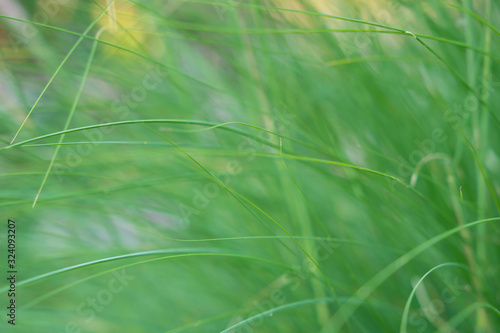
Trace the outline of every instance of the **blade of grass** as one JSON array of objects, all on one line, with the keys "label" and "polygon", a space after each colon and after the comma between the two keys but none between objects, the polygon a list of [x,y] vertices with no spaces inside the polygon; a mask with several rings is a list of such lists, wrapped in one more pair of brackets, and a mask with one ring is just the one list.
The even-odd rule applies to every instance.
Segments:
[{"label": "blade of grass", "polygon": [[431,238],[406,253],[380,271],[359,289],[333,316],[328,324],[323,327],[321,333],[331,332],[332,331],[339,331],[346,322],[354,313],[359,307],[373,292],[377,288],[396,272],[407,264],[416,257],[431,247],[449,237],[465,229],[473,227],[485,223],[500,221],[500,217],[485,219],[468,223],[464,225],[454,228]]},{"label": "blade of grass", "polygon": [[429,274],[436,270],[444,267],[448,267],[453,266],[462,268],[468,270],[468,266],[459,263],[452,262],[440,264],[434,267],[425,273],[414,286],[408,298],[404,308],[400,326],[400,333],[407,333],[407,326],[409,314],[411,303],[418,287]]},{"label": "blade of grass", "polygon": [[280,311],[286,310],[292,308],[308,305],[311,305],[321,303],[329,303],[334,302],[333,298],[328,297],[326,298],[317,298],[304,300],[286,304],[270,309],[248,318],[223,330],[219,333],[227,333],[232,331],[247,324],[248,323],[265,316],[268,316]]},{"label": "blade of grass", "polygon": [[[109,4],[108,4],[102,12],[94,19],[83,33],[78,39],[63,59],[45,86],[37,99],[33,105],[19,128],[13,138],[10,144],[12,145],[15,140],[23,127],[35,108],[38,104],[42,97],[66,62],[69,58],[72,55],[84,38],[90,31],[103,15],[108,7],[116,0],[114,0]],[[8,18],[2,15],[1,17]]]}]

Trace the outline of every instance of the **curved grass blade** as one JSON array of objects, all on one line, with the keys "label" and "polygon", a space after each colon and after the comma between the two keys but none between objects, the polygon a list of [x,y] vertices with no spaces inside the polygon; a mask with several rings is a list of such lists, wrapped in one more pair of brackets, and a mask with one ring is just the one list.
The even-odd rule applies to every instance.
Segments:
[{"label": "curved grass blade", "polygon": [[461,311],[447,322],[446,325],[444,325],[437,330],[437,333],[453,333],[452,329],[457,327],[469,316],[476,311],[480,309],[488,309],[495,313],[500,317],[500,310],[488,303],[477,302],[477,303],[472,304],[466,308]]},{"label": "curved grass blade", "polygon": [[[25,304],[23,308],[28,308],[33,306],[48,298],[53,296],[65,290],[85,282],[96,278],[122,269],[144,264],[155,262],[162,260],[174,259],[192,257],[204,257],[209,256],[235,258],[256,261],[262,263],[269,264],[283,268],[289,269],[293,269],[293,268],[280,262],[278,262],[262,258],[238,254],[218,252],[210,252],[208,253],[202,252],[191,253],[166,256],[146,260],[124,265],[103,271],[78,280],[62,286],[40,296],[26,304]],[[39,280],[49,276],[38,276]],[[60,272],[55,273],[51,275],[60,274]],[[29,282],[35,282],[32,278]],[[117,258],[116,261],[123,258]],[[193,252],[197,251],[189,251]]]},{"label": "curved grass blade", "polygon": [[[86,267],[88,267],[104,263],[131,258],[153,255],[172,253],[171,254],[182,252],[207,252],[208,248],[175,248],[173,249],[166,249],[132,253],[100,259],[87,262],[67,267],[46,273],[18,282],[16,286],[20,287],[26,285],[54,276],[67,272]],[[5,287],[0,289],[0,294],[8,291],[9,287]],[[220,252],[219,250],[215,251],[216,252]]]},{"label": "curved grass blade", "polygon": [[436,266],[431,269],[423,275],[415,285],[412,290],[405,305],[402,317],[400,328],[400,333],[407,333],[407,326],[410,308],[411,302],[415,294],[418,287],[428,275],[434,271],[443,267],[447,267],[454,266],[462,268],[468,270],[468,266],[459,263],[452,262],[448,263],[444,263]]},{"label": "curved grass blade", "polygon": [[330,303],[334,302],[334,299],[330,297],[322,298],[309,299],[282,305],[263,312],[248,318],[238,323],[227,328],[219,333],[226,333],[230,332],[255,320],[262,317],[271,315],[277,312],[293,308],[307,305],[311,305],[321,303]]},{"label": "curved grass blade", "polygon": [[333,316],[328,324],[324,326],[321,333],[334,332],[340,331],[342,327],[349,319],[359,307],[372,293],[376,289],[391,276],[397,271],[426,250],[447,238],[463,230],[485,223],[500,221],[500,217],[485,219],[472,222],[457,227],[435,236],[409,251],[394,261],[379,272],[360,288]]}]

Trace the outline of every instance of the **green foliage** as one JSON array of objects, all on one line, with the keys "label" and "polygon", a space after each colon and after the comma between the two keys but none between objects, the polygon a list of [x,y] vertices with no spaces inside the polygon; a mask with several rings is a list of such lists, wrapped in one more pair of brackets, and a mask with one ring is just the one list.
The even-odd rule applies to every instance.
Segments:
[{"label": "green foliage", "polygon": [[[170,1],[148,0],[21,2],[9,0],[0,5],[1,94],[0,113],[0,219],[17,221],[17,316],[15,328],[3,317],[0,327],[8,332],[290,332],[497,332],[500,327],[498,279],[500,272],[500,186],[500,114],[499,8],[495,1],[462,2],[358,1]],[[0,283],[2,307],[8,302],[8,283]],[[7,226],[2,231],[2,251],[7,251]],[[7,271],[6,260],[2,259],[2,274]]]}]

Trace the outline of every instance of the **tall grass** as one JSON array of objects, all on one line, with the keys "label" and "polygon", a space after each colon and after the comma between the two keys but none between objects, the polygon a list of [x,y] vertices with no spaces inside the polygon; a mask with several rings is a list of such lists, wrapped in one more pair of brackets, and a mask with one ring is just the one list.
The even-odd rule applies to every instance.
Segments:
[{"label": "tall grass", "polygon": [[[496,1],[313,1],[162,1],[156,0],[56,1],[3,1],[0,5],[1,92],[0,115],[0,218],[17,222],[17,325],[9,325],[4,314],[0,327],[8,332],[495,332],[500,329],[500,294],[498,290],[500,237],[499,64],[499,7]],[[2,304],[8,304],[6,279],[0,285]],[[2,251],[6,251],[7,230],[2,231]],[[2,270],[6,275],[7,263],[2,259]]]}]

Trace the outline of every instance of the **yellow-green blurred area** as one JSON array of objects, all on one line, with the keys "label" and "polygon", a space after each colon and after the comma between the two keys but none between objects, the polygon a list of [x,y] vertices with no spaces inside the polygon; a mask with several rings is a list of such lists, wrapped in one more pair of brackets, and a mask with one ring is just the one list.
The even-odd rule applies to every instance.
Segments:
[{"label": "yellow-green blurred area", "polygon": [[[16,326],[8,324],[9,282],[2,277],[0,284],[1,332],[236,332],[240,333],[423,332],[496,332],[500,329],[498,284],[500,235],[499,70],[500,11],[497,1],[256,1],[63,0],[29,1],[1,0],[0,9],[0,221],[16,220]],[[7,275],[7,227],[1,227],[1,274]]]}]

